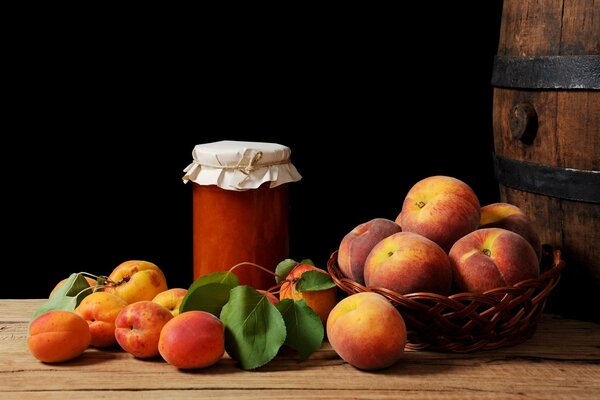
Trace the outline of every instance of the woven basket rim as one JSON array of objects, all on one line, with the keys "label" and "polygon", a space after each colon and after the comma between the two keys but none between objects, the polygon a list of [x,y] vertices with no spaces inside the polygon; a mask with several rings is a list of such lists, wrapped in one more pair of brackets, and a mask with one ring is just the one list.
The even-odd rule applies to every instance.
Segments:
[{"label": "woven basket rim", "polygon": [[[538,278],[527,279],[519,282],[511,286],[507,286],[491,289],[481,293],[475,292],[458,292],[447,296],[429,292],[415,292],[406,294],[402,294],[386,288],[380,287],[368,287],[357,282],[349,278],[344,277],[337,263],[337,258],[338,250],[335,250],[331,255],[327,263],[327,269],[337,286],[346,292],[345,287],[352,287],[362,291],[371,291],[384,293],[402,299],[408,300],[413,299],[423,299],[425,298],[442,301],[447,299],[451,300],[462,299],[476,299],[483,300],[491,298],[494,302],[499,293],[515,289],[520,289],[524,287],[537,286],[555,277],[561,272],[565,265],[565,263],[561,256],[560,250],[551,250],[552,254],[552,265],[544,267]],[[355,290],[350,291],[355,292]]]},{"label": "woven basket rim", "polygon": [[327,263],[327,269],[335,284],[348,295],[364,292],[374,292],[382,295],[400,311],[407,324],[407,349],[459,352],[463,353],[479,350],[485,350],[518,344],[531,337],[543,312],[547,298],[560,279],[560,272],[566,266],[561,257],[561,252],[548,245],[544,245],[543,257],[540,263],[540,274],[538,278],[524,280],[512,286],[499,287],[481,293],[467,292],[454,293],[448,296],[426,292],[402,294],[380,287],[367,287],[343,276],[337,264],[337,250],[332,253]]}]

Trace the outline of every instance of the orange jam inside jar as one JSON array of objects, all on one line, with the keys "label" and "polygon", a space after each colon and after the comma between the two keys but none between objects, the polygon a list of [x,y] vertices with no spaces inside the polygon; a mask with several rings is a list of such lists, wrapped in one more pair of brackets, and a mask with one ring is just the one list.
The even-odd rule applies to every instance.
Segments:
[{"label": "orange jam inside jar", "polygon": [[[289,257],[289,183],[301,180],[300,175],[290,161],[291,152],[288,147],[272,143],[223,141],[198,145],[194,148],[193,155],[194,161],[185,170],[184,181],[193,181],[193,258],[194,280],[201,276],[215,272],[224,272],[241,262],[252,262],[273,271],[279,262]],[[265,290],[275,285],[274,276],[254,267],[246,265],[233,270],[242,284]]]}]

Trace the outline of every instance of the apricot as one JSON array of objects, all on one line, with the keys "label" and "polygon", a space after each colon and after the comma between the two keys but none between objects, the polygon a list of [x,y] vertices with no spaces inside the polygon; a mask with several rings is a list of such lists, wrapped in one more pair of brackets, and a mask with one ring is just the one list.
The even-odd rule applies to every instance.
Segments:
[{"label": "apricot", "polygon": [[327,335],[329,342],[338,355],[347,362],[357,368],[368,370],[386,368],[396,363],[403,355],[406,343],[406,328],[403,318],[397,309],[382,296],[373,292],[362,292],[347,297],[340,301],[332,310],[327,321]]},{"label": "apricot", "polygon": [[157,303],[150,301],[139,301],[128,305],[120,311],[115,322],[115,336],[118,343],[124,350],[138,358],[150,358],[159,355],[158,345],[161,331],[164,325],[174,317],[167,308]]},{"label": "apricot", "polygon": [[306,291],[302,292],[297,289],[296,284],[297,280],[301,277],[304,272],[311,271],[317,271],[326,274],[328,273],[314,266],[304,264],[300,264],[292,269],[280,289],[280,300],[286,299],[299,300],[304,299],[306,303],[320,318],[324,326],[331,310],[335,305],[337,301],[337,293],[335,287],[324,290],[316,291]]},{"label": "apricot", "polygon": [[126,301],[119,297],[110,293],[104,292],[94,292],[84,298],[75,310],[89,325],[91,337],[91,345],[97,347],[107,347],[117,344],[115,336],[115,320],[120,311],[127,305]]},{"label": "apricot", "polygon": [[27,345],[29,350],[34,357],[41,361],[49,363],[55,363],[62,362],[73,359],[83,353],[89,346],[91,338],[89,327],[87,322],[76,313],[68,311],[50,311],[41,315],[32,321],[29,328],[29,336],[27,340]]},{"label": "apricot", "polygon": [[177,316],[166,323],[161,331],[158,346],[160,355],[170,364],[181,369],[205,368],[214,364],[220,360],[224,353],[224,325],[218,318],[208,312],[200,311],[188,311]]},{"label": "apricot", "polygon": [[180,311],[180,307],[187,293],[187,289],[179,288],[172,288],[165,291],[159,293],[151,300],[154,302],[162,305],[168,309],[175,316],[179,315]]},{"label": "apricot", "polygon": [[137,260],[130,260],[122,263],[115,268],[109,276],[109,280],[116,283],[116,286],[109,286],[104,289],[107,292],[112,293],[122,298],[129,304],[139,301],[145,300],[150,301],[159,293],[168,289],[165,276],[160,268],[153,263],[147,261]]}]

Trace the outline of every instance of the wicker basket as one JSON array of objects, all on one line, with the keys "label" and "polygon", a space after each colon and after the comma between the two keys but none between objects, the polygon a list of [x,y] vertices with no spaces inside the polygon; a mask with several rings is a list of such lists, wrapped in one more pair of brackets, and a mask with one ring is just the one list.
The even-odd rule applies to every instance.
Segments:
[{"label": "wicker basket", "polygon": [[541,265],[541,273],[539,278],[522,281],[511,287],[501,287],[480,294],[474,293],[459,293],[448,296],[422,292],[403,295],[384,288],[366,287],[343,276],[337,264],[337,250],[332,254],[327,264],[328,270],[337,286],[347,294],[351,294],[368,291],[379,293],[388,299],[401,313],[407,326],[407,348],[418,350],[425,349],[430,350],[463,353],[515,345],[526,340],[532,336],[540,319],[548,297],[560,279],[560,272],[565,264],[560,255],[559,251],[545,245]]}]

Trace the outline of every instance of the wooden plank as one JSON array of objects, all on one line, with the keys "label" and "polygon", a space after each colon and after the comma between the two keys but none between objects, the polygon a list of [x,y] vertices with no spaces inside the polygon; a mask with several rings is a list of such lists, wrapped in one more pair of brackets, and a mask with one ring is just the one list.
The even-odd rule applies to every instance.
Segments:
[{"label": "wooden plank", "polygon": [[243,371],[228,356],[211,368],[184,372],[170,366],[160,359],[139,360],[117,348],[107,349],[89,349],[77,359],[61,364],[46,364],[39,362],[30,355],[26,347],[28,317],[42,300],[0,300],[0,398],[50,399],[72,397],[114,398],[120,396],[145,399],[195,397],[210,398],[261,398],[269,397],[285,399],[314,398],[331,398],[384,399],[405,396],[413,398],[502,398],[527,395],[536,398],[592,398],[600,396],[600,325],[548,315],[544,316],[534,337],[521,345],[497,350],[467,354],[454,354],[418,351],[407,351],[403,360],[391,368],[380,371],[360,371],[341,360],[327,343],[307,360],[300,362],[291,351],[285,351],[264,367],[254,371]]},{"label": "wooden plank", "polygon": [[[360,400],[398,400],[399,398],[420,399],[442,398],[448,400],[493,399],[523,397],[524,393],[515,395],[504,393],[490,393],[481,391],[469,392],[434,390],[421,391],[409,390],[398,391],[383,390],[372,388],[366,392],[357,392],[351,389],[327,390],[310,390],[292,391],[284,389],[262,390],[258,391],[238,390],[192,390],[176,392],[161,390],[155,391],[151,390],[147,391],[89,391],[81,392],[77,391],[59,392],[28,392],[12,393],[2,399],[11,400],[51,400],[55,399],[60,400],[67,398],[78,399],[83,398],[106,399],[117,399],[138,400],[188,399],[251,400],[263,400],[267,399],[290,400],[320,399],[327,400],[353,399]],[[532,398],[550,398],[559,400],[576,398],[581,399],[594,399],[594,395],[581,390],[577,395],[554,395],[549,397],[545,394],[537,394]]]},{"label": "wooden plank", "polygon": [[560,39],[560,21],[562,14],[563,0],[539,0],[535,1],[509,0],[503,2],[502,22],[500,32],[498,54],[503,55],[528,56],[554,54],[558,54]]},{"label": "wooden plank", "polygon": [[600,5],[597,0],[564,0],[560,42],[560,54],[600,54]]}]

